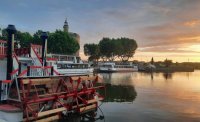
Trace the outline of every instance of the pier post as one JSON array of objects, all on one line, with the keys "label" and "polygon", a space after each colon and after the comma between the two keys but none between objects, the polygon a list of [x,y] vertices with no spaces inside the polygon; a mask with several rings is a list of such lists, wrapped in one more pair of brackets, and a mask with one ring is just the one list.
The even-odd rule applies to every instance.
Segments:
[{"label": "pier post", "polygon": [[12,58],[14,50],[14,35],[16,32],[17,31],[14,25],[8,25],[8,28],[7,26],[6,30],[8,34],[7,50],[7,80],[10,80],[11,78],[11,73],[13,70],[13,59]]},{"label": "pier post", "polygon": [[46,66],[46,61],[47,47],[47,40],[48,36],[47,32],[42,32],[41,36],[42,40],[42,65],[45,66]]}]

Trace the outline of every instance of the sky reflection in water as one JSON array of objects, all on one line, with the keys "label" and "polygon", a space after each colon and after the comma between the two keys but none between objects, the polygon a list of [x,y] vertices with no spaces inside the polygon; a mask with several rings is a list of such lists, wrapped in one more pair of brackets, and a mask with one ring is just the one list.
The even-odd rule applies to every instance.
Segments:
[{"label": "sky reflection in water", "polygon": [[200,71],[194,71],[196,72],[186,73],[185,72],[168,74],[164,73],[152,73],[154,74],[146,73],[141,73],[137,72],[129,73],[124,73],[100,74],[103,78],[107,84],[107,95],[105,101],[101,107],[104,113],[106,122],[141,122],[148,121],[152,122],[159,121],[165,122],[170,121],[174,122],[179,121],[200,121],[200,82],[199,78],[200,74]]}]

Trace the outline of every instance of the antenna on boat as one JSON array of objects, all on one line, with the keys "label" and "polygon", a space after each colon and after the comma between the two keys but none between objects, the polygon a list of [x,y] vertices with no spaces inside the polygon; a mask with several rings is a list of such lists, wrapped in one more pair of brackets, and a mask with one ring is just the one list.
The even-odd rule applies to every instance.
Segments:
[{"label": "antenna on boat", "polygon": [[8,25],[8,28],[7,26],[6,30],[8,34],[7,50],[7,80],[10,80],[11,78],[11,73],[13,69],[13,61],[12,57],[13,59],[14,45],[14,34],[15,34],[17,30],[16,31],[15,25]]}]

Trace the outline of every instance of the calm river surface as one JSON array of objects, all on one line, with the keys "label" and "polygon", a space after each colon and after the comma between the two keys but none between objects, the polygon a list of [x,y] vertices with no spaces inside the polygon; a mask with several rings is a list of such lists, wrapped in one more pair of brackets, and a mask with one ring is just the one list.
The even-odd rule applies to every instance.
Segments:
[{"label": "calm river surface", "polygon": [[[163,73],[142,73],[138,72],[128,73],[113,73],[109,74],[107,73],[103,73],[99,74],[104,80],[107,84],[106,99],[104,103],[100,107],[105,117],[106,122],[178,122],[176,121],[185,122],[200,122],[200,71],[196,70],[195,72],[183,72],[167,74]],[[104,120],[97,120],[99,122]]]}]

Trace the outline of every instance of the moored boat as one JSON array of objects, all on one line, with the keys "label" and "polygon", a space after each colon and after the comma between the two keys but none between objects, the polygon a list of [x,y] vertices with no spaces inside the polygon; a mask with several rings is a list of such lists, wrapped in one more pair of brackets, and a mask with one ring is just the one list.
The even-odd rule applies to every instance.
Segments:
[{"label": "moored boat", "polygon": [[51,58],[47,58],[47,65],[52,66],[53,66],[56,71],[60,74],[88,74],[88,75],[93,73],[93,69],[94,68],[90,67],[89,63],[83,62],[80,57],[72,55],[65,55],[53,54],[49,54],[47,55]]},{"label": "moored boat", "polygon": [[117,64],[113,62],[107,62],[105,63],[99,64],[99,71],[102,72],[134,72],[138,71],[138,66],[137,66],[133,64]]}]

